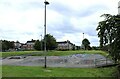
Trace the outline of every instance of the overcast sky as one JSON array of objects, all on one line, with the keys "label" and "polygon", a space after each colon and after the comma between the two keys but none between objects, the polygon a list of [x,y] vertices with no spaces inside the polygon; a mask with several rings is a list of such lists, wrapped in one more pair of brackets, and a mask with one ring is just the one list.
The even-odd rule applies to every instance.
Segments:
[{"label": "overcast sky", "polygon": [[[47,0],[50,4],[51,5],[47,5],[47,33],[49,33],[55,37],[57,41],[64,41],[68,40],[77,45],[81,45],[81,43],[83,39],[83,32],[84,34],[84,38],[86,38],[91,42],[91,46],[99,46],[99,38],[97,37],[97,33],[96,28],[98,24],[99,20],[100,21],[104,19],[99,16],[107,13],[115,15],[118,13],[118,1],[120,0]],[[24,43],[29,40],[34,39],[41,39],[40,34],[44,35],[44,0],[0,0],[0,39],[4,40],[17,41],[17,40],[23,43]]]}]

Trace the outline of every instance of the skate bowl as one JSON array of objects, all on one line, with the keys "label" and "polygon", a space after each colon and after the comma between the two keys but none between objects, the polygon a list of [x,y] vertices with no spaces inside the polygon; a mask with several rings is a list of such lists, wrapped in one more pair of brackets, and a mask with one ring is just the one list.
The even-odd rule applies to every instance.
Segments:
[{"label": "skate bowl", "polygon": [[[61,56],[46,56],[47,60],[46,61],[47,67],[73,67],[86,68],[95,67],[104,65],[113,64],[113,61],[108,58],[105,57],[99,54],[73,54],[75,55]],[[45,62],[45,56],[32,56],[20,57],[16,56],[18,57],[9,57],[2,59],[2,65],[9,65],[24,66],[43,66],[44,68]]]}]

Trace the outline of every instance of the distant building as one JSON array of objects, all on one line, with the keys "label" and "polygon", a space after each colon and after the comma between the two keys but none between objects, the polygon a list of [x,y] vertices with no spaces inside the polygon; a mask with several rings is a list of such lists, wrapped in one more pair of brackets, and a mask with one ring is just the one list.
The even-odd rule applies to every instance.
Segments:
[{"label": "distant building", "polygon": [[21,49],[22,45],[22,42],[21,44],[18,40],[17,42],[14,42],[15,50],[17,50]]},{"label": "distant building", "polygon": [[34,50],[34,45],[36,41],[36,40],[31,39],[33,40],[29,41],[28,41],[24,44],[22,44],[21,49],[22,50]]},{"label": "distant building", "polygon": [[27,50],[27,44],[22,44],[21,50]]},{"label": "distant building", "polygon": [[[29,50],[33,50],[34,49],[34,45],[36,41],[37,40],[33,40],[33,38],[31,41],[27,41],[26,46],[27,44],[27,49]],[[25,45],[24,46],[25,48]]]},{"label": "distant building", "polygon": [[[14,42],[15,48],[15,50],[34,50],[34,47],[36,40],[31,39],[33,40],[29,41],[28,41],[24,44],[17,41],[18,42]],[[66,41],[57,42],[58,46],[57,45],[57,50],[79,50],[80,48],[80,46],[74,46],[76,45],[72,43],[68,40]]]},{"label": "distant building", "polygon": [[118,13],[120,16],[120,0],[118,3]]},{"label": "distant building", "polygon": [[68,40],[67,41],[57,42],[58,45],[57,50],[71,50],[75,48],[75,45]]}]

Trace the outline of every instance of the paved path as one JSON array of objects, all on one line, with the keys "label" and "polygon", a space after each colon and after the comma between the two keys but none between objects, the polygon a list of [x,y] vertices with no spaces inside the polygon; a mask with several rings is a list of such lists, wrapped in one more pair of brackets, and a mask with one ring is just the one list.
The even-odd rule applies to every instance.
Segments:
[{"label": "paved path", "polygon": [[[82,55],[84,54],[74,54],[76,55],[62,56],[47,56],[47,66],[52,67],[85,67],[83,68],[90,67],[96,67],[96,65],[101,65],[106,64],[106,58],[104,56],[97,54],[99,55],[87,54]],[[16,59],[9,59],[9,57],[8,57],[4,59],[2,59],[2,64],[5,65],[12,65],[27,66],[44,66],[44,56],[27,56],[26,58]],[[108,60],[107,63],[108,64],[112,64],[112,61]]]}]

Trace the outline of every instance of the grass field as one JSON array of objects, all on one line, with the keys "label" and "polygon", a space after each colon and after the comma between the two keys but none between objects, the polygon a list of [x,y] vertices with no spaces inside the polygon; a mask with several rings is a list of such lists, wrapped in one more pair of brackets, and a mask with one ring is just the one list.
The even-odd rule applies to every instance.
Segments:
[{"label": "grass field", "polygon": [[78,50],[80,51],[51,51],[47,53],[47,55],[52,56],[61,56],[65,55],[78,54],[101,54],[105,56],[106,54],[106,52],[93,50],[88,50],[90,51],[86,50],[87,51],[83,50]]},{"label": "grass field", "polygon": [[2,66],[0,64],[0,79],[2,76]]},{"label": "grass field", "polygon": [[[91,51],[85,50],[87,51],[83,50],[80,50],[76,51],[50,51],[46,52],[47,57],[48,56],[61,56],[75,54],[85,54],[83,53],[88,54],[101,54],[105,56],[107,55],[107,53],[103,51],[89,50]],[[17,52],[1,52],[0,53],[2,53],[2,57],[12,56],[21,55],[31,54],[33,56],[44,56],[45,54],[43,51],[21,51]],[[1,55],[0,54],[0,56],[1,56]]]},{"label": "grass field", "polygon": [[[2,76],[5,77],[110,77],[114,75],[112,74],[116,72],[116,67],[102,68],[48,68],[46,69],[42,67],[35,66],[29,67],[31,66],[2,66]],[[49,51],[45,54],[48,56],[61,56],[75,54],[101,54],[105,56],[107,55],[107,53],[102,51],[97,51],[93,50],[89,51],[80,50],[78,51]],[[31,54],[35,56],[43,56],[45,55],[44,52],[40,51],[22,51],[18,52],[0,52],[1,53],[3,54],[0,56],[4,57],[18,55],[22,55]]]},{"label": "grass field", "polygon": [[47,69],[40,67],[30,67],[26,66],[28,67],[24,66],[3,66],[3,70],[2,75],[4,77],[112,77],[115,70],[115,67],[105,68],[47,68]]},{"label": "grass field", "polygon": [[21,55],[30,54],[34,52],[41,52],[39,51],[15,51],[13,52],[0,52],[1,53],[0,56],[1,57],[5,57],[12,56]]}]

